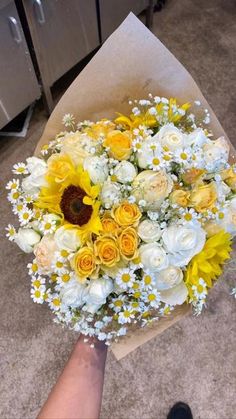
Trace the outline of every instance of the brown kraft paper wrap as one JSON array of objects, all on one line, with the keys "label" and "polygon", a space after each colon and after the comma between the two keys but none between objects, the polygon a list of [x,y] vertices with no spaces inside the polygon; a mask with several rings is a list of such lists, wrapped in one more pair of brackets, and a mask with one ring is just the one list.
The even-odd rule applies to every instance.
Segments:
[{"label": "brown kraft paper wrap", "polygon": [[[189,73],[167,48],[131,13],[111,36],[107,40],[85,68],[78,76],[64,94],[52,113],[47,123],[43,134],[38,143],[35,154],[39,154],[40,148],[54,138],[56,134],[64,130],[62,119],[65,113],[73,113],[77,122],[87,119],[94,121],[104,118],[113,119],[117,112],[129,114],[131,109],[127,102],[131,99],[143,99],[148,97],[148,93],[155,95],[169,97],[176,97],[180,103],[200,101],[203,109],[208,108],[211,119],[210,126],[216,138],[223,135],[229,142],[227,135],[195,82]],[[154,322],[148,327],[133,329],[117,343],[113,343],[111,349],[118,360],[149,340],[162,332],[191,311],[190,307],[185,304],[175,308],[171,315]],[[235,162],[235,150],[229,141],[231,148],[231,162]]]}]

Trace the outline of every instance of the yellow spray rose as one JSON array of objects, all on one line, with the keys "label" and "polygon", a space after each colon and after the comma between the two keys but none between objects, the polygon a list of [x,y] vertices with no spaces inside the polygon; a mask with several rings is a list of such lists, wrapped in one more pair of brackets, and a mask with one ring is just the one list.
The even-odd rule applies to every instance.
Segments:
[{"label": "yellow spray rose", "polygon": [[95,252],[96,255],[99,262],[100,263],[108,267],[113,267],[120,259],[120,253],[117,244],[116,240],[109,235],[104,235],[97,238],[94,244]]},{"label": "yellow spray rose", "polygon": [[96,261],[93,249],[87,246],[83,246],[78,252],[77,251],[71,261],[72,268],[74,269],[79,278],[80,282],[85,282],[86,278],[90,277],[95,270],[96,268]]},{"label": "yellow spray rose", "polygon": [[112,210],[112,215],[117,223],[121,226],[126,226],[137,225],[139,220],[140,219],[142,214],[141,213],[137,205],[128,202],[124,202]]},{"label": "yellow spray rose", "polygon": [[204,185],[194,189],[191,193],[190,198],[190,205],[197,211],[201,213],[214,207],[217,197],[217,192],[215,187],[213,183],[209,183],[209,184]]},{"label": "yellow spray rose", "polygon": [[106,234],[109,234],[116,235],[118,231],[120,228],[116,221],[111,217],[110,212],[104,214],[101,220],[102,226],[102,232]]},{"label": "yellow spray rose", "polygon": [[224,180],[226,184],[230,187],[233,192],[236,192],[236,174],[233,169],[232,166],[231,168],[223,170],[221,173],[222,180]]},{"label": "yellow spray rose", "polygon": [[109,147],[109,155],[114,158],[118,160],[126,160],[130,157],[131,151],[131,147],[132,137],[130,132],[126,131],[122,132],[118,130],[114,130],[110,132],[109,132],[106,137],[104,143],[103,143],[105,147]]},{"label": "yellow spray rose", "polygon": [[193,168],[186,170],[186,171],[182,176],[183,182],[189,185],[190,185],[194,183],[200,183],[202,180],[202,175],[206,172],[202,169]]},{"label": "yellow spray rose", "polygon": [[120,252],[124,259],[131,260],[137,257],[138,255],[137,251],[138,245],[138,236],[135,229],[131,227],[128,227],[123,230],[119,236],[118,241]]},{"label": "yellow spray rose", "polygon": [[222,231],[222,227],[218,224],[213,221],[208,221],[208,222],[204,224],[204,230],[206,231],[207,235],[207,237],[211,237],[217,234],[221,231]]},{"label": "yellow spray rose", "polygon": [[60,183],[64,182],[71,176],[75,173],[75,169],[73,164],[72,161],[69,156],[57,154],[53,154],[48,160],[47,162],[48,166],[48,170],[46,176],[52,177],[55,181],[56,183]]},{"label": "yellow spray rose", "polygon": [[176,204],[182,207],[187,207],[189,200],[190,193],[187,191],[185,191],[180,189],[172,192],[170,196],[170,199],[173,204]]}]

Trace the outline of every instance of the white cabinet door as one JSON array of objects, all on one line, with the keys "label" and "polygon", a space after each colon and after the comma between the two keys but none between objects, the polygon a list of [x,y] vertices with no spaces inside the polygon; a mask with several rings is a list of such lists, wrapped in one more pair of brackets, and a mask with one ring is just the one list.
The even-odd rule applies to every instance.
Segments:
[{"label": "white cabinet door", "polygon": [[34,70],[17,11],[13,1],[2,0],[0,3],[0,129],[5,125],[37,98],[40,97],[40,90]]}]

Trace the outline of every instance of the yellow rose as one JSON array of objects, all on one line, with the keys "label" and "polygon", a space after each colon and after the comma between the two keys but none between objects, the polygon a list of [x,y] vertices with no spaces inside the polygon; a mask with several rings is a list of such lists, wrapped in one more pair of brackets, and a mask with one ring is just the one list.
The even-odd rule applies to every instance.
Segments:
[{"label": "yellow rose", "polygon": [[104,119],[92,125],[84,130],[88,135],[96,140],[103,136],[105,137],[109,132],[115,129],[115,124],[110,121],[106,119]]},{"label": "yellow rose", "polygon": [[135,229],[131,227],[128,227],[123,230],[119,236],[118,241],[120,252],[124,259],[129,260],[135,259],[138,255],[137,249],[138,247],[138,237]]},{"label": "yellow rose", "polygon": [[143,200],[146,202],[145,209],[150,210],[154,210],[159,209],[164,199],[168,197],[173,187],[173,181],[171,177],[165,171],[161,170],[157,172],[150,170],[144,170],[136,176],[132,184],[133,188],[132,192],[135,197],[138,201]]},{"label": "yellow rose", "polygon": [[210,222],[205,223],[203,227],[207,234],[207,237],[211,237],[217,234],[221,231],[222,231],[222,227],[218,224],[212,221],[208,221]]},{"label": "yellow rose", "polygon": [[183,182],[190,185],[191,184],[199,182],[203,179],[201,179],[202,175],[206,172],[204,170],[195,168],[190,168],[192,169],[188,169],[182,176]]},{"label": "yellow rose", "polygon": [[75,254],[71,261],[72,268],[74,269],[79,278],[80,282],[85,282],[86,278],[90,277],[95,270],[96,268],[96,261],[93,249],[87,246],[80,248]]},{"label": "yellow rose", "polygon": [[102,232],[106,234],[110,234],[115,235],[119,232],[118,231],[120,228],[118,224],[116,222],[111,216],[109,212],[104,214],[101,220],[102,226],[103,231]]},{"label": "yellow rose", "polygon": [[118,160],[126,160],[130,157],[131,151],[131,144],[132,138],[130,132],[126,131],[122,132],[118,130],[114,130],[110,132],[107,135],[103,144],[105,147],[109,147],[109,155],[114,158]]},{"label": "yellow rose", "polygon": [[128,202],[124,202],[117,207],[112,209],[112,215],[117,223],[121,226],[126,226],[137,225],[139,220],[140,219],[142,214],[141,213],[137,205]]},{"label": "yellow rose", "polygon": [[75,169],[73,164],[69,156],[53,154],[48,160],[47,162],[48,166],[48,170],[46,176],[52,177],[53,178],[55,182],[60,183],[65,182],[66,179],[75,173]]},{"label": "yellow rose", "polygon": [[204,212],[205,210],[212,209],[214,206],[215,202],[217,198],[217,192],[213,183],[211,183],[201,186],[200,186],[192,191],[190,197],[190,204],[196,211],[200,212]]},{"label": "yellow rose", "polygon": [[94,244],[95,252],[99,262],[100,263],[108,267],[113,267],[120,259],[120,253],[117,244],[116,240],[109,235],[104,235],[97,238]]},{"label": "yellow rose", "polygon": [[233,169],[232,166],[231,168],[223,170],[221,173],[221,177],[223,181],[224,180],[226,184],[230,187],[233,192],[236,192],[236,174]]},{"label": "yellow rose", "polygon": [[182,207],[187,207],[189,199],[190,193],[187,191],[182,190],[180,189],[181,190],[176,190],[171,193],[170,198],[170,199],[173,204],[177,204]]},{"label": "yellow rose", "polygon": [[83,163],[84,159],[91,155],[88,151],[88,145],[96,145],[95,141],[91,138],[90,138],[85,134],[80,133],[76,132],[77,133],[71,133],[66,135],[62,141],[62,143],[61,154],[69,156],[73,162],[76,166],[84,164]]}]

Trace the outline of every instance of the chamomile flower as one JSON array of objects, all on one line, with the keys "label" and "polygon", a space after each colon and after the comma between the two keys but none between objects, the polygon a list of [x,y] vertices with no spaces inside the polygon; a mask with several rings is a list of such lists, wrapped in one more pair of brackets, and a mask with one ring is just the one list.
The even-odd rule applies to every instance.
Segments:
[{"label": "chamomile flower", "polygon": [[46,281],[44,277],[40,276],[35,276],[31,277],[31,283],[32,287],[36,288],[38,289],[44,285]]},{"label": "chamomile flower", "polygon": [[32,288],[31,291],[31,297],[35,303],[42,304],[43,304],[44,300],[45,286],[42,286],[38,288]]},{"label": "chamomile flower", "polygon": [[205,281],[201,278],[200,278],[198,282],[198,285],[194,285],[193,284],[192,289],[194,292],[194,296],[195,296],[197,300],[205,300],[205,299],[207,295],[207,286]]},{"label": "chamomile flower", "polygon": [[37,264],[35,259],[34,258],[33,262],[28,264],[27,266],[29,275],[31,276],[35,276],[39,271],[39,269],[38,264]]},{"label": "chamomile flower", "polygon": [[157,290],[153,289],[147,292],[142,294],[142,297],[145,302],[150,306],[153,308],[158,308],[160,305],[160,295]]},{"label": "chamomile flower", "polygon": [[192,208],[186,208],[186,209],[181,207],[179,210],[179,212],[182,218],[184,223],[188,223],[198,219],[201,217],[201,214],[199,214]]},{"label": "chamomile flower", "polygon": [[123,308],[125,303],[125,299],[126,299],[125,295],[120,295],[119,297],[115,298],[112,299],[109,305],[110,308],[117,313],[121,311]]},{"label": "chamomile flower", "polygon": [[63,125],[65,125],[65,127],[74,127],[75,121],[75,116],[74,118],[73,114],[68,113],[63,116],[62,121]]},{"label": "chamomile flower", "polygon": [[7,230],[6,236],[10,241],[14,241],[14,239],[16,235],[16,231],[13,225],[9,224],[8,225],[6,228],[6,232]]},{"label": "chamomile flower", "polygon": [[12,171],[13,173],[18,175],[27,174],[29,173],[25,163],[21,162],[19,163],[18,163],[13,166],[13,170]]},{"label": "chamomile flower", "polygon": [[31,204],[34,200],[34,198],[30,195],[26,195],[23,197],[24,201],[24,202],[27,206],[27,204]]},{"label": "chamomile flower", "polygon": [[49,221],[44,217],[42,221],[40,223],[40,229],[44,235],[49,234],[53,234],[56,230],[57,226],[56,225],[56,221],[54,220]]},{"label": "chamomile flower", "polygon": [[133,140],[132,145],[133,151],[137,152],[141,152],[142,148],[142,142],[140,138],[135,138],[137,139]]},{"label": "chamomile flower", "polygon": [[21,197],[21,195],[19,191],[14,189],[12,190],[11,190],[7,197],[7,198],[12,204],[16,204],[19,200]]},{"label": "chamomile flower", "polygon": [[59,310],[61,305],[61,301],[59,297],[59,295],[60,294],[54,293],[50,295],[48,303],[49,303],[49,307],[54,311],[58,311]]},{"label": "chamomile flower", "polygon": [[132,319],[134,319],[135,316],[134,311],[125,307],[124,306],[123,311],[120,311],[118,315],[118,323],[120,324],[131,323]]},{"label": "chamomile flower", "polygon": [[159,309],[159,313],[161,316],[165,316],[169,314],[170,314],[170,312],[174,310],[174,306],[171,306],[167,304],[164,305],[164,306]]},{"label": "chamomile flower", "polygon": [[141,282],[141,287],[144,288],[148,289],[153,288],[153,286],[155,283],[155,279],[152,273],[148,271],[144,271],[143,274]]},{"label": "chamomile flower", "polygon": [[63,262],[60,258],[56,258],[56,256],[54,260],[52,263],[52,270],[59,275],[61,275],[67,272],[67,268],[64,261]]},{"label": "chamomile flower", "polygon": [[70,280],[73,276],[73,272],[71,272],[67,270],[67,271],[64,272],[58,275],[57,280],[57,284],[60,285],[64,285],[66,283],[70,281]]},{"label": "chamomile flower", "polygon": [[19,217],[19,221],[21,226],[24,226],[29,223],[33,216],[33,211],[27,207],[25,205],[21,211],[20,210],[18,215]]},{"label": "chamomile flower", "polygon": [[124,268],[119,270],[117,275],[116,278],[116,282],[119,287],[125,290],[126,290],[129,288],[131,288],[136,278],[134,271],[128,268]]},{"label": "chamomile flower", "polygon": [[46,156],[48,154],[50,146],[49,144],[44,144],[46,145],[43,145],[40,151],[40,153],[44,156]]},{"label": "chamomile flower", "polygon": [[6,189],[9,190],[18,190],[19,188],[19,179],[13,179],[13,180],[8,182],[6,186]]}]

